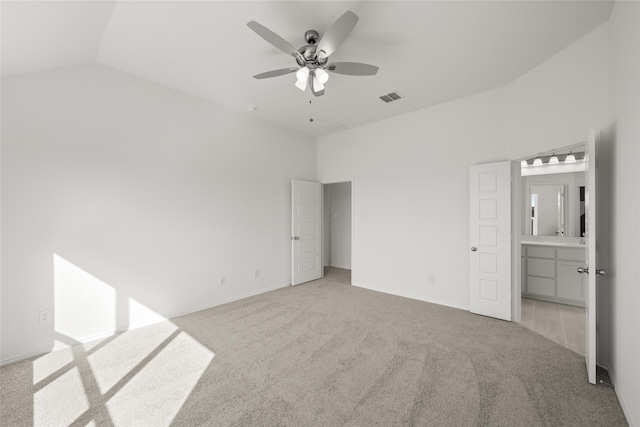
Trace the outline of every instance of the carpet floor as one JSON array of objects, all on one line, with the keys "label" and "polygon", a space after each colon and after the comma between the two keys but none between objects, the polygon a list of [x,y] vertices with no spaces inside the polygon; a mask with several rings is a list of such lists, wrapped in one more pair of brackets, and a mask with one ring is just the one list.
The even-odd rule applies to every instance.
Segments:
[{"label": "carpet floor", "polygon": [[237,426],[623,426],[627,424],[613,390],[605,385],[588,385],[583,357],[517,324],[474,315],[464,311],[349,286],[349,271],[329,268],[325,278],[302,285],[280,289],[90,343],[80,345],[0,368],[0,422],[2,426],[42,425],[189,426],[202,425]]}]

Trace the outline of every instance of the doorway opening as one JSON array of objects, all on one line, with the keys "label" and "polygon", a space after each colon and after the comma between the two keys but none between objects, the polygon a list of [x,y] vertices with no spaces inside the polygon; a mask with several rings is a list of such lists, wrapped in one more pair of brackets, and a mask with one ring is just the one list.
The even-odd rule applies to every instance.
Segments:
[{"label": "doorway opening", "polygon": [[585,289],[581,275],[576,272],[584,263],[586,246],[585,231],[585,203],[584,199],[586,174],[584,160],[585,144],[580,143],[521,159],[514,167],[515,183],[513,202],[516,243],[515,254],[520,261],[516,271],[514,293],[514,319],[527,328],[585,357]]},{"label": "doorway opening", "polygon": [[353,234],[352,213],[352,181],[323,183],[323,214],[322,259],[325,277],[336,280],[341,283],[351,284],[352,260],[352,238]]}]

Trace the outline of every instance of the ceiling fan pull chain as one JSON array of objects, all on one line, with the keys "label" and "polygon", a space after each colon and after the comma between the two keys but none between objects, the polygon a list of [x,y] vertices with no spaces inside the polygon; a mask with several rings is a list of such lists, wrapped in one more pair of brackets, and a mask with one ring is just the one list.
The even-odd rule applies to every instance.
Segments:
[{"label": "ceiling fan pull chain", "polygon": [[310,110],[310,116],[311,116],[309,120],[311,122],[315,121],[314,120],[313,117],[313,113],[312,100],[309,100]]}]

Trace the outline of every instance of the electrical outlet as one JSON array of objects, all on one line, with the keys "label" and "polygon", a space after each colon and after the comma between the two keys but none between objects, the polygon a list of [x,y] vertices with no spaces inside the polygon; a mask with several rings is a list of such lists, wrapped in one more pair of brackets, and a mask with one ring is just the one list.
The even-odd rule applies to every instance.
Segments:
[{"label": "electrical outlet", "polygon": [[50,310],[39,311],[39,324],[44,324],[53,322],[52,321],[52,311]]},{"label": "electrical outlet", "polygon": [[221,285],[225,285],[226,283],[226,277],[224,276],[220,276],[219,280],[219,284]]},{"label": "electrical outlet", "polygon": [[258,278],[260,275],[260,271],[259,269],[255,269],[254,272],[254,278]]},{"label": "electrical outlet", "polygon": [[427,284],[431,285],[435,284],[435,277],[433,276],[428,276],[427,283]]}]

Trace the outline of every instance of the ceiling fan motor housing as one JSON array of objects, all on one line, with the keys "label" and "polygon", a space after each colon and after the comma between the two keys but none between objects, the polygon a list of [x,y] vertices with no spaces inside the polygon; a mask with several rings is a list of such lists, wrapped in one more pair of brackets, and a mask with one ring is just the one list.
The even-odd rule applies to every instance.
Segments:
[{"label": "ceiling fan motor housing", "polygon": [[298,49],[298,52],[301,54],[305,61],[302,64],[298,59],[298,64],[301,66],[306,66],[313,69],[314,68],[323,67],[327,62],[327,58],[317,58],[316,52],[317,48],[316,44],[319,38],[319,33],[314,30],[309,30],[305,32],[305,39],[309,44],[305,45]]}]

